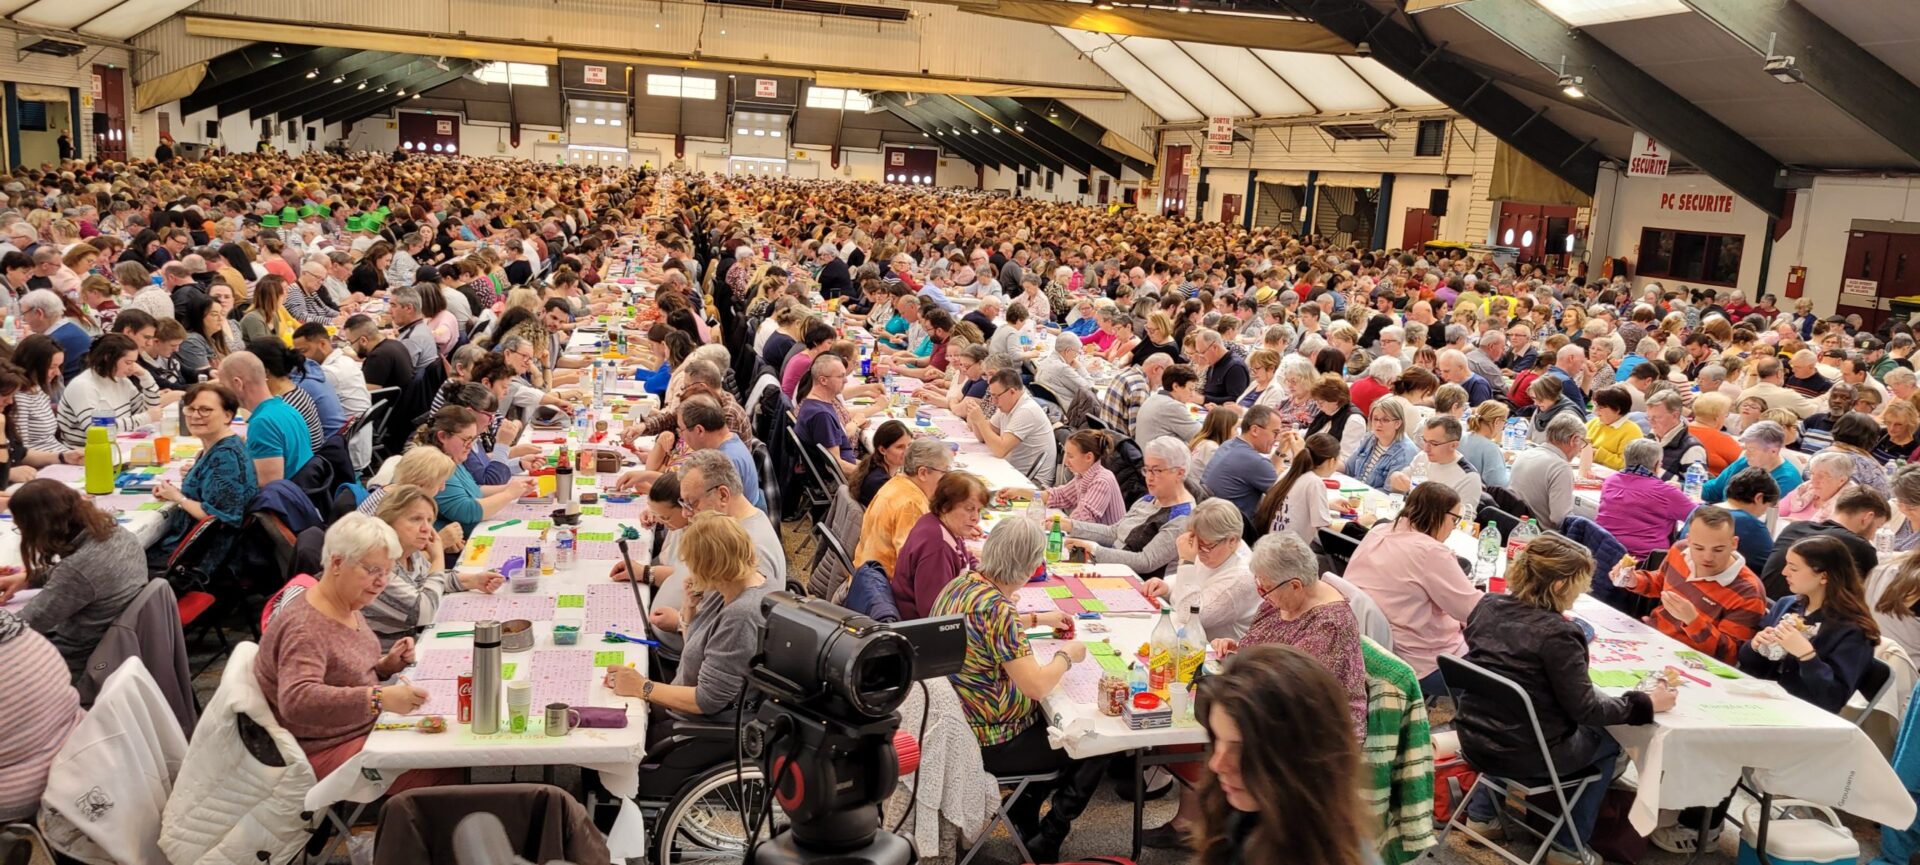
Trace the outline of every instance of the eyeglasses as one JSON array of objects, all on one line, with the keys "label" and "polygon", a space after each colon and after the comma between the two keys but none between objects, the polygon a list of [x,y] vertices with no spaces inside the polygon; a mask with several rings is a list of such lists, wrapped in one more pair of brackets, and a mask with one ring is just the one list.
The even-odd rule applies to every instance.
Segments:
[{"label": "eyeglasses", "polygon": [[1142,473],[1148,475],[1157,475],[1173,471],[1174,469],[1170,467],[1159,467],[1148,465],[1142,467]]},{"label": "eyeglasses", "polygon": [[1441,440],[1437,441],[1423,437],[1423,445],[1428,448],[1437,448],[1456,441],[1457,440]]},{"label": "eyeglasses", "polygon": [[211,414],[219,410],[219,407],[207,406],[188,405],[183,407],[182,411],[188,414],[201,415]]},{"label": "eyeglasses", "polygon": [[1196,534],[1195,539],[1197,551],[1203,554],[1209,554],[1227,544],[1230,539],[1222,539],[1211,542],[1203,541]]},{"label": "eyeglasses", "polygon": [[679,499],[678,503],[681,508],[688,511],[694,510],[698,502],[703,501],[706,496],[714,490],[722,486],[716,484],[707,487],[699,493],[694,496],[691,500],[683,496]]}]

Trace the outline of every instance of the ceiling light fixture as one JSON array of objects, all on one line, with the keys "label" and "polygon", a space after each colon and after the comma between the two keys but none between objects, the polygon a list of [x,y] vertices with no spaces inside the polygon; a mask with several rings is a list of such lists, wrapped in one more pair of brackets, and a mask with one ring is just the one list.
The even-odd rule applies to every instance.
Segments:
[{"label": "ceiling light fixture", "polygon": [[1110,11],[1114,8],[1112,4],[1104,1],[1095,3],[1095,9],[1102,11]]},{"label": "ceiling light fixture", "polygon": [[1568,98],[1578,99],[1586,97],[1583,76],[1568,74],[1566,70],[1566,57],[1564,54],[1561,59],[1557,85]]},{"label": "ceiling light fixture", "polygon": [[970,127],[970,134],[978,134],[978,129],[974,127]]},{"label": "ceiling light fixture", "polygon": [[383,94],[387,92],[387,87],[384,85],[379,86],[375,92]]},{"label": "ceiling light fixture", "polygon": [[990,128],[993,134],[1000,134],[1000,127],[996,126]]},{"label": "ceiling light fixture", "polygon": [[1804,82],[1804,73],[1797,68],[1795,56],[1789,55],[1777,55],[1774,50],[1777,39],[1777,33],[1770,33],[1763,70],[1778,81],[1787,84],[1800,83]]},{"label": "ceiling light fixture", "polygon": [[357,85],[356,90],[365,90],[368,82],[362,81]]},{"label": "ceiling light fixture", "polygon": [[404,89],[397,89],[396,92],[396,96],[405,96],[407,95]]},{"label": "ceiling light fixture", "polygon": [[318,68],[313,68],[304,76],[308,79],[312,79],[317,77],[318,73]]},{"label": "ceiling light fixture", "polygon": [[415,100],[421,98],[420,94],[416,92],[409,97],[410,99]]},{"label": "ceiling light fixture", "polygon": [[283,59],[283,53],[280,47],[277,46],[271,49],[270,56],[273,59]]},{"label": "ceiling light fixture", "polygon": [[1014,128],[1017,133],[1024,133],[1024,126],[1020,124],[1016,123]]},{"label": "ceiling light fixture", "polygon": [[340,84],[344,83],[344,76],[336,76],[331,82],[335,84]]}]

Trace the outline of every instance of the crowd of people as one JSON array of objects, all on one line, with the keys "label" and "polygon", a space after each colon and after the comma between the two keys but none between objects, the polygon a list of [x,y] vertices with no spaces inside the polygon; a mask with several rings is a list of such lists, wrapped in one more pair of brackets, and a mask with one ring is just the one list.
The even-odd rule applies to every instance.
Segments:
[{"label": "crowd of people", "polygon": [[[261,497],[300,483],[337,443],[372,494],[327,526],[309,587],[271,610],[255,673],[273,713],[323,776],[357,753],[383,711],[411,712],[429,697],[399,674],[447,593],[499,589],[502,575],[449,566],[478,526],[527,493],[543,456],[528,431],[574,410],[587,361],[563,350],[577,323],[612,313],[635,348],[624,367],[661,405],[616,440],[652,439],[613,486],[643,496],[656,548],[646,567],[611,572],[654,587],[651,627],[670,670],[610,669],[605,685],[650,707],[650,744],[687,722],[733,720],[769,593],[799,585],[771,514],[804,511],[793,470],[833,472],[859,507],[856,589],[907,619],[954,614],[966,622],[966,664],[951,680],[989,773],[1059,772],[1009,809],[1036,861],[1054,862],[1108,767],[1052,748],[1042,707],[1086,646],[1037,662],[1026,630],[1068,624],[1063,613],[1018,613],[1013,596],[1044,560],[1044,530],[1019,519],[982,532],[982,512],[1029,494],[1053,512],[1074,560],[1127,567],[1184,622],[1193,609],[1225,664],[1198,692],[1211,755],[1179,772],[1180,811],[1146,840],[1225,864],[1277,843],[1311,863],[1403,862],[1432,843],[1430,822],[1388,810],[1368,736],[1384,697],[1453,704],[1441,659],[1463,657],[1528,689],[1558,771],[1619,769],[1609,725],[1650,723],[1678,699],[1664,686],[1610,697],[1589,684],[1585,633],[1566,614],[1589,589],[1688,646],[1834,711],[1855,691],[1881,633],[1920,653],[1920,471],[1909,468],[1920,418],[1909,325],[1828,317],[1726,289],[1641,283],[1451,252],[1389,250],[1142,213],[892,185],[658,174],[465,158],[244,155],[193,162],[66,164],[0,179],[0,260],[10,337],[0,353],[0,427],[22,564],[0,570],[0,599],[40,591],[0,622],[0,688],[44,696],[0,754],[0,820],[33,812],[53,749],[79,717],[75,675],[147,580],[212,580],[235,555],[232,539],[175,555],[188,533],[208,521],[237,531]],[[149,546],[44,467],[79,463],[90,427],[136,431],[174,417],[201,449],[181,481],[153,491],[171,509],[161,537]],[[1451,708],[1465,758],[1483,771],[1524,780],[1544,775],[1528,722],[1503,704],[1466,697]],[[956,467],[948,444],[882,415],[886,382],[914,380],[913,406],[944,411],[1029,483],[1006,490]],[[1457,531],[1504,531],[1529,518],[1545,531],[1507,564],[1501,593],[1446,544]],[[826,459],[794,459],[763,479],[757,396],[791,407],[794,438]],[[342,436],[377,400],[428,381],[432,392],[391,443]],[[1581,797],[1548,862],[1586,862],[1603,783]],[[1652,839],[1671,851],[1713,843],[1684,818]],[[632,259],[650,292],[637,305],[611,269]],[[1476,829],[1496,833],[1495,801],[1465,804]],[[392,788],[451,783],[449,772],[414,771]],[[1345,498],[1337,475],[1371,491]]]}]

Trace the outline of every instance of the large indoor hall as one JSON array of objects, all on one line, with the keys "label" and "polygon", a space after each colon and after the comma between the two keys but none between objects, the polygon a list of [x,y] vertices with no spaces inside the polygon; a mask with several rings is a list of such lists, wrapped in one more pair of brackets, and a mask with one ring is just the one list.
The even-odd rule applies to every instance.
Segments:
[{"label": "large indoor hall", "polygon": [[0,865],[1716,865],[1911,865],[1920,859],[1920,482],[1920,6],[1889,0],[0,0],[0,265]]}]

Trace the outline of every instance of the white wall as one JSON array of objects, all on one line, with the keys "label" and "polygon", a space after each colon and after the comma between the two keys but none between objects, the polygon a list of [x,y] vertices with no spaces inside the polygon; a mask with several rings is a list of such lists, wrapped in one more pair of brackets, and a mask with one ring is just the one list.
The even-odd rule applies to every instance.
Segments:
[{"label": "white wall", "polygon": [[[1029,172],[1029,186],[1017,191],[1018,196],[1045,201],[1087,204],[1094,200],[1094,194],[1081,195],[1078,191],[1080,181],[1087,176],[1069,167],[1062,174],[1056,174],[1052,191],[1048,191],[1045,186],[1045,169]],[[989,190],[1003,190],[1012,194],[1016,192],[1019,170],[1011,167],[997,169],[988,168],[984,173],[985,181],[981,188]]]},{"label": "white wall", "polygon": [[[28,53],[23,56],[12,50],[0,51],[0,81],[78,89],[82,100],[77,127],[73,139],[79,154],[88,159],[95,155],[91,114],[97,109],[91,102],[91,78],[93,64],[110,64],[119,67],[126,83],[128,154],[130,158],[151,157],[151,146],[144,151],[138,149],[141,119],[133,114],[133,77],[128,70],[128,52],[123,49],[107,48],[82,54],[83,61],[77,64],[75,59]],[[50,120],[62,124],[67,123],[72,104],[69,95],[62,92],[60,102],[51,113]],[[52,161],[54,151],[48,150],[45,161]],[[49,131],[47,141],[51,142],[55,135]],[[24,40],[25,34],[14,34]]]},{"label": "white wall", "polygon": [[[1789,267],[1807,267],[1805,294],[1818,313],[1832,313],[1836,308],[1848,234],[1855,220],[1920,222],[1920,177],[1817,177],[1812,188],[1795,191],[1791,226],[1772,248],[1764,287],[1759,280],[1766,248],[1767,217],[1764,212],[1711,179],[1696,174],[1674,175],[1664,178],[1633,178],[1604,169],[1594,214],[1594,230],[1589,260],[1595,264],[1610,256],[1626,257],[1631,265],[1637,262],[1640,231],[1648,227],[1739,234],[1746,236],[1738,287],[1749,299],[1768,292],[1783,297]],[[1731,196],[1731,214],[1680,209],[1701,199],[1678,199],[1680,195]],[[1636,276],[1636,286],[1647,281]]]},{"label": "white wall", "polygon": [[[1637,264],[1642,230],[1652,228],[1742,235],[1744,239],[1739,279],[1735,287],[1750,298],[1756,297],[1764,254],[1768,220],[1765,213],[1717,182],[1701,174],[1673,174],[1663,178],[1616,177],[1607,196],[1595,200],[1593,222],[1606,224],[1606,246],[1588,256],[1595,265],[1607,257],[1625,257],[1631,267]],[[1637,289],[1652,280],[1668,285],[1676,280],[1636,275],[1632,279]],[[1784,268],[1775,263],[1783,280]]]},{"label": "white wall", "polygon": [[[1191,145],[1207,172],[1208,200],[1199,202],[1197,177],[1189,179],[1189,213],[1197,218],[1219,220],[1223,194],[1246,194],[1248,171],[1344,173],[1354,175],[1395,174],[1386,239],[1389,247],[1400,244],[1407,209],[1427,207],[1429,189],[1450,188],[1449,214],[1441,218],[1437,239],[1486,241],[1496,207],[1485,198],[1490,186],[1495,139],[1467,121],[1452,117],[1442,155],[1428,158],[1413,155],[1418,123],[1404,120],[1389,129],[1395,137],[1388,142],[1374,141],[1332,141],[1310,126],[1242,129],[1253,141],[1237,141],[1232,155],[1207,156],[1204,131],[1167,131],[1162,138],[1161,159],[1167,145]],[[1150,204],[1157,213],[1160,203],[1157,197]],[[1253,206],[1252,200],[1245,200],[1242,211]]]},{"label": "white wall", "polygon": [[1789,232],[1775,246],[1775,255],[1765,291],[1783,295],[1788,266],[1807,266],[1806,297],[1813,300],[1817,312],[1830,313],[1836,308],[1848,232],[1854,220],[1920,222],[1920,178],[1908,177],[1818,177],[1812,189],[1800,191]]},{"label": "white wall", "polygon": [[[138,114],[140,126],[155,131],[146,138],[157,144],[158,117],[162,113],[169,115],[171,132],[175,141],[225,146],[230,152],[241,153],[254,151],[259,141],[259,124],[251,114],[244,111],[219,119],[216,108],[205,109],[182,117],[180,103],[175,100]],[[297,128],[294,138],[287,138],[284,123],[275,121],[272,132],[272,145],[280,152],[302,153],[320,150],[343,134],[341,124],[307,123]],[[218,119],[217,136],[206,136],[205,123]],[[315,140],[309,142],[306,138],[307,128],[317,129]],[[134,155],[151,157],[150,147]]]}]

